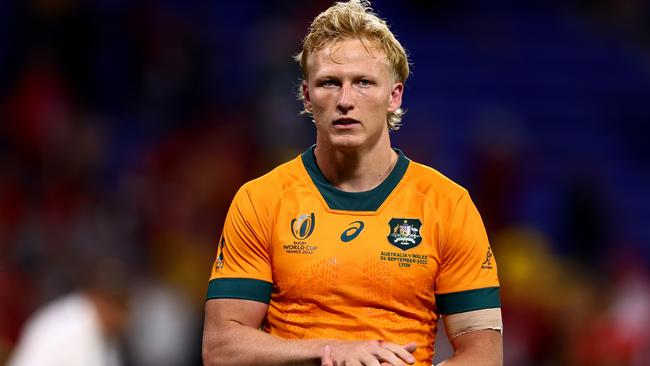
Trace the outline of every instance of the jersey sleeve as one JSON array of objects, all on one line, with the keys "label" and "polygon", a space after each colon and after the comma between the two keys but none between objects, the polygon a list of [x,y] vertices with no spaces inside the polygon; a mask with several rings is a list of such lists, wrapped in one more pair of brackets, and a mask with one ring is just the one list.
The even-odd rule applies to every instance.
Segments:
[{"label": "jersey sleeve", "polygon": [[237,192],[229,209],[217,248],[216,258],[213,266],[207,293],[207,299],[226,298],[243,299],[269,303],[272,287],[272,276],[269,251],[268,218],[261,214],[254,204],[246,185]]},{"label": "jersey sleeve", "polygon": [[496,262],[493,255],[482,220],[468,193],[464,191],[450,217],[448,226],[446,240],[440,245],[441,257],[441,266],[437,277],[435,293],[436,302],[441,314],[453,314],[483,309],[500,308],[499,285]]}]

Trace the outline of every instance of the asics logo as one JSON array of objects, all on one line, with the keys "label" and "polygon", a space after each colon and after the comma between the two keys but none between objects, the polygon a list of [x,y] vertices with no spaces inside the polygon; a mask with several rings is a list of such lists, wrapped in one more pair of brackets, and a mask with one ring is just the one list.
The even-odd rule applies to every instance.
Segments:
[{"label": "asics logo", "polygon": [[364,223],[361,221],[356,221],[351,223],[348,225],[353,225],[353,226],[343,231],[340,238],[342,242],[348,242],[356,238],[364,228]]}]

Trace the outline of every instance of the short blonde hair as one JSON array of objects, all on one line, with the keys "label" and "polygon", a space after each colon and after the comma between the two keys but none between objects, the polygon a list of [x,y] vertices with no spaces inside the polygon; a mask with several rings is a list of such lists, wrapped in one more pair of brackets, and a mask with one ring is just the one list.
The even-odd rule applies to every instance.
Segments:
[{"label": "short blonde hair", "polygon": [[[300,64],[303,80],[307,80],[308,73],[307,60],[311,54],[320,50],[330,43],[348,39],[359,39],[375,42],[384,53],[391,68],[395,81],[405,83],[410,73],[408,57],[405,50],[390,30],[386,22],[375,14],[370,6],[370,2],[366,0],[350,0],[346,2],[338,2],[317,16],[310,25],[308,33],[304,38],[302,51],[293,58]],[[401,107],[387,115],[387,123],[390,130],[398,130],[402,123],[402,118],[405,112]],[[299,87],[299,99],[304,100],[303,90]],[[301,113],[312,114],[305,110]]]}]

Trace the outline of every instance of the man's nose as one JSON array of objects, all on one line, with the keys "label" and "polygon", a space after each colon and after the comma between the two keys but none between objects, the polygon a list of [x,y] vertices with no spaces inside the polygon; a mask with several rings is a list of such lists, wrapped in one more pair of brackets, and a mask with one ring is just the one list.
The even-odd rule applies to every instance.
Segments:
[{"label": "man's nose", "polygon": [[341,112],[345,114],[354,107],[352,99],[352,93],[351,86],[345,84],[341,87],[337,102],[337,109]]}]

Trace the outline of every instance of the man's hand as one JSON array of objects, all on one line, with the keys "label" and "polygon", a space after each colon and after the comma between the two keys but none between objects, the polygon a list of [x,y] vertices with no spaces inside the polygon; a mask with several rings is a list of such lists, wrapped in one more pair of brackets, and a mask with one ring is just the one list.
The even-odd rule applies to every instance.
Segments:
[{"label": "man's hand", "polygon": [[417,347],[414,341],[403,346],[379,340],[381,341],[355,341],[351,342],[347,341],[335,341],[331,344],[324,347],[321,359],[321,366],[355,366],[359,365],[372,366],[402,366],[408,364],[415,364],[415,359],[411,353],[415,351]]}]

